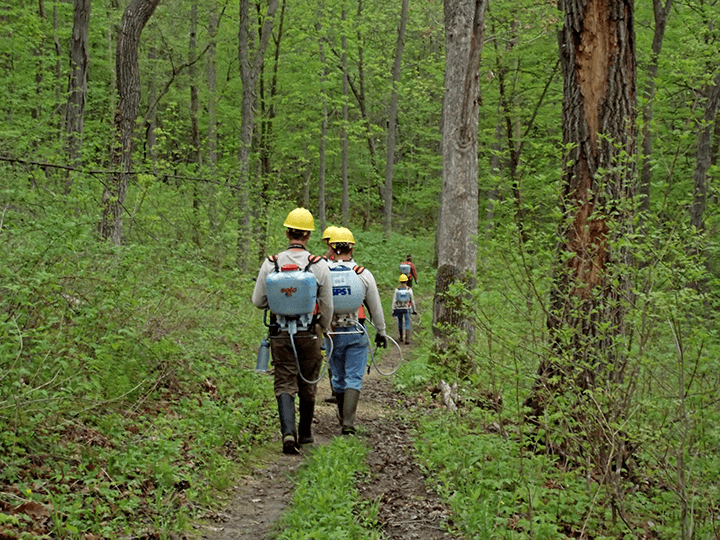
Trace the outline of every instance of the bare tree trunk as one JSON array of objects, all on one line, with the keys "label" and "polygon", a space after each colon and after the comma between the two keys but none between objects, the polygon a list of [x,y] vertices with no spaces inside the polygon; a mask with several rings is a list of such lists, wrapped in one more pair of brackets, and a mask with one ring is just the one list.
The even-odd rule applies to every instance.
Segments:
[{"label": "bare tree trunk", "polygon": [[214,168],[217,164],[217,106],[216,59],[216,45],[218,26],[217,4],[213,2],[210,8],[208,28],[208,32],[210,37],[210,45],[208,49],[207,74],[208,98],[207,106],[208,122],[208,161]]},{"label": "bare tree trunk", "polygon": [[59,18],[57,1],[53,5],[53,38],[56,57],[56,60],[54,68],[55,86],[56,92],[56,102],[61,103],[63,93],[62,74],[62,49],[59,34]]},{"label": "bare tree trunk", "polygon": [[[87,78],[89,59],[89,24],[91,8],[91,0],[74,0],[74,18],[70,52],[70,68],[66,114],[66,132],[68,136],[68,156],[71,163],[75,168],[82,165],[82,138],[84,126],[84,115],[87,91]],[[66,185],[66,192],[69,192],[72,185],[72,176],[69,176]]]},{"label": "bare tree trunk", "polygon": [[132,156],[134,145],[134,130],[140,104],[140,80],[138,56],[139,41],[143,28],[161,0],[132,0],[124,11],[119,30],[116,57],[117,84],[119,99],[115,119],[116,135],[110,158],[112,172],[104,191],[102,201],[102,216],[99,228],[100,237],[108,239],[119,245],[122,241],[123,227],[122,213],[132,166]]},{"label": "bare tree trunk", "polygon": [[385,171],[384,204],[384,235],[389,238],[392,232],[393,172],[395,155],[398,108],[398,84],[400,79],[406,27],[408,14],[408,0],[402,0],[401,16],[396,45],[392,77],[393,77],[392,91],[388,115],[388,129]]},{"label": "bare tree trunk", "polygon": [[461,309],[461,303],[452,301],[447,296],[450,286],[460,282],[470,289],[474,288],[477,264],[478,194],[478,138],[479,70],[483,42],[486,0],[444,0],[446,39],[445,93],[443,103],[443,183],[437,236],[438,266],[435,289],[433,320],[434,335],[440,340],[439,347],[447,350],[449,334],[447,328],[466,329],[469,342],[474,341],[474,328]]},{"label": "bare tree trunk", "polygon": [[360,110],[361,117],[365,125],[366,136],[372,169],[375,177],[369,176],[367,180],[364,214],[364,227],[366,231],[369,226],[371,214],[371,199],[373,187],[380,175],[378,163],[377,152],[372,126],[367,110],[365,92],[364,55],[363,38],[360,31],[363,12],[363,0],[358,0],[358,8],[356,17],[358,28],[357,36],[358,66],[358,86],[356,89],[351,80],[348,81],[351,89],[358,103]]},{"label": "bare tree trunk", "polygon": [[249,0],[240,0],[239,47],[238,53],[242,85],[242,93],[240,142],[238,154],[239,176],[236,197],[239,212],[237,266],[242,269],[249,267],[247,255],[250,251],[251,233],[251,212],[256,193],[252,188],[251,158],[253,147],[253,135],[255,127],[255,116],[254,109],[256,102],[255,96],[257,88],[257,83],[274,22],[274,18],[279,4],[279,0],[270,0],[260,31],[260,37],[257,47],[253,48],[250,30]]},{"label": "bare tree trunk", "polygon": [[[35,75],[35,89],[37,98],[35,101],[35,106],[31,112],[31,117],[34,119],[38,119],[42,113],[42,109],[41,109],[43,101],[40,97],[42,92],[42,87],[45,71],[44,63],[45,45],[45,36],[41,35],[39,41],[33,50],[33,54],[37,59]],[[41,20],[45,20],[46,16],[44,4],[44,0],[38,0],[38,15]]]},{"label": "bare tree trunk", "polygon": [[498,106],[498,113],[495,130],[495,135],[492,148],[493,148],[490,165],[492,178],[495,184],[488,192],[488,200],[486,210],[486,227],[485,229],[486,237],[488,237],[492,231],[496,205],[499,200],[499,186],[503,165],[499,157],[502,147],[501,143],[502,131],[502,122],[500,114],[500,103]]},{"label": "bare tree trunk", "polygon": [[641,197],[640,206],[641,210],[646,213],[650,210],[650,191],[652,172],[652,157],[653,139],[652,135],[653,105],[655,93],[655,86],[658,68],[658,62],[664,38],[668,17],[671,11],[673,0],[666,0],[663,6],[663,0],[653,0],[654,16],[655,22],[651,56],[643,95],[645,102],[642,111],[643,120],[641,158],[641,172],[638,193]]},{"label": "bare tree trunk", "polygon": [[341,130],[342,160],[342,193],[341,208],[342,222],[343,226],[349,226],[350,213],[348,166],[348,81],[347,48],[347,37],[344,29],[346,28],[346,11],[344,3],[341,14],[341,25],[343,29],[341,40],[342,52],[341,60],[343,77],[343,105],[342,112],[343,118]]},{"label": "bare tree trunk", "polygon": [[718,110],[720,106],[720,72],[714,78],[714,84],[706,89],[707,100],[705,108],[703,123],[700,129],[696,154],[696,165],[694,173],[694,193],[690,219],[690,224],[698,231],[704,228],[704,216],[708,189],[707,172],[711,164],[711,143]]},{"label": "bare tree trunk", "polygon": [[[202,160],[199,129],[198,122],[199,100],[195,63],[197,58],[197,41],[198,7],[197,0],[193,0],[191,7],[189,49],[188,53],[190,88],[190,107],[191,141],[192,150],[191,161],[196,164],[199,171],[202,167]],[[200,185],[197,181],[193,186],[193,201],[192,201],[194,220],[193,229],[193,240],[196,245],[200,246],[199,216],[200,204]]]},{"label": "bare tree trunk", "polygon": [[[318,183],[318,216],[321,230],[326,229],[326,180],[325,176],[326,172],[326,149],[328,118],[328,102],[326,84],[327,71],[323,40],[319,38],[319,55],[321,67],[320,83],[321,89],[322,114],[321,127],[321,134],[319,144],[319,160]],[[323,11],[323,7],[321,3],[319,5],[318,22],[315,27],[319,36],[322,27],[321,23]]]},{"label": "bare tree trunk", "polygon": [[[145,153],[144,157],[146,161],[152,164],[153,170],[157,170],[157,91],[157,79],[155,69],[150,69],[147,78],[148,103],[150,103],[150,107],[145,116]],[[154,43],[148,47],[148,59],[152,67],[155,63],[158,58],[157,49]]]}]

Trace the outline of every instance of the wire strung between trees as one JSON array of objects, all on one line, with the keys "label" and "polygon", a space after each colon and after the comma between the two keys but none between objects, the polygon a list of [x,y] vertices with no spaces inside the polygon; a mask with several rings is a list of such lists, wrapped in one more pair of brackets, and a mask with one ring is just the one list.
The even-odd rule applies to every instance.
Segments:
[{"label": "wire strung between trees", "polygon": [[[106,176],[120,174],[126,174],[130,176],[146,175],[155,177],[161,180],[186,180],[200,183],[202,182],[230,188],[231,189],[240,189],[241,185],[204,177],[194,177],[182,175],[164,173],[160,174],[155,171],[131,171],[109,170],[97,170],[81,168],[69,165],[61,164],[55,164],[15,158],[7,156],[0,156],[0,162],[4,162],[22,165],[39,167],[45,169],[50,168],[94,176]],[[232,174],[228,176],[236,176]]]}]

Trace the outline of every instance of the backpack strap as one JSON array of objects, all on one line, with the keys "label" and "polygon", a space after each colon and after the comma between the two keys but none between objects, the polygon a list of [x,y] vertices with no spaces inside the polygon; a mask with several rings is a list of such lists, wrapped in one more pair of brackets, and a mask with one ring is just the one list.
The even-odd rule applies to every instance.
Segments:
[{"label": "backpack strap", "polygon": [[312,265],[324,259],[323,258],[323,257],[310,254],[308,258],[308,263],[304,270],[309,271],[311,265]]},{"label": "backpack strap", "polygon": [[280,271],[278,264],[278,254],[274,254],[276,255],[271,255],[266,258],[270,261],[270,262],[274,264],[276,273],[277,272],[281,272]]},{"label": "backpack strap", "polygon": [[359,265],[355,265],[353,268],[356,274],[360,275],[365,269],[365,267]]}]

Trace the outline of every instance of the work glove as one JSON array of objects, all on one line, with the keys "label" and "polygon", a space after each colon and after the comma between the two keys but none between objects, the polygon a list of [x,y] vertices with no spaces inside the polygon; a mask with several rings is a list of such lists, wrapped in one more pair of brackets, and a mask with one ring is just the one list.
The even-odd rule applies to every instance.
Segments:
[{"label": "work glove", "polygon": [[386,348],[387,346],[387,337],[384,335],[376,334],[375,339],[375,341],[376,347],[381,348]]}]

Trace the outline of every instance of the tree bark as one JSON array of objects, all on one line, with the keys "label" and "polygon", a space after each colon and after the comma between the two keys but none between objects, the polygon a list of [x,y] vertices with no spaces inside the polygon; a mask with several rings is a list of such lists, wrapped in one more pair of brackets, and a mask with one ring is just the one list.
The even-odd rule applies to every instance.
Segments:
[{"label": "tree bark", "polygon": [[393,175],[396,141],[396,134],[398,110],[398,86],[400,79],[403,52],[408,13],[408,0],[402,0],[401,16],[396,45],[392,77],[392,91],[388,114],[388,123],[387,146],[385,170],[384,205],[384,235],[389,238],[392,232]]},{"label": "tree bark", "polygon": [[647,75],[643,96],[645,103],[642,110],[643,126],[642,131],[641,164],[641,171],[638,192],[641,198],[640,203],[641,210],[646,213],[650,210],[650,202],[652,171],[652,159],[653,139],[651,127],[653,118],[653,104],[655,93],[658,64],[664,38],[668,17],[671,11],[673,0],[665,0],[665,4],[660,0],[653,0],[654,16],[655,23],[653,36],[651,58],[648,66]]},{"label": "tree bark", "polygon": [[118,245],[122,242],[123,226],[122,213],[132,166],[132,156],[134,145],[134,132],[140,104],[140,80],[138,50],[141,33],[145,25],[154,12],[160,0],[132,0],[124,12],[119,29],[116,56],[117,87],[119,100],[115,116],[115,141],[111,152],[110,161],[112,172],[104,191],[102,201],[102,216],[98,231],[102,238],[111,240]]},{"label": "tree bark", "polygon": [[449,335],[446,328],[467,329],[468,341],[474,340],[474,328],[461,309],[461,303],[448,300],[447,293],[451,285],[460,282],[470,289],[474,288],[477,263],[478,193],[478,142],[479,68],[483,42],[486,0],[444,0],[446,43],[445,93],[443,103],[443,126],[442,135],[443,157],[443,183],[437,235],[438,267],[435,289],[433,320],[434,335],[439,339],[439,347],[447,349]]},{"label": "tree bark", "polygon": [[347,59],[346,11],[345,5],[343,4],[341,15],[341,20],[342,34],[341,41],[342,53],[341,60],[343,79],[343,98],[341,135],[342,157],[341,170],[342,178],[342,196],[341,205],[342,225],[348,228],[350,217],[349,184],[348,171],[348,117],[349,113],[348,98],[348,80],[349,82]]},{"label": "tree bark", "polygon": [[637,110],[634,14],[632,0],[588,0],[584,2],[564,0],[565,19],[560,44],[561,61],[564,78],[563,109],[563,146],[569,149],[564,158],[561,205],[565,217],[560,225],[558,250],[547,322],[553,356],[540,364],[534,392],[526,401],[535,416],[544,410],[545,392],[560,393],[571,387],[586,389],[596,387],[601,379],[610,384],[622,381],[625,358],[619,338],[624,332],[624,316],[630,290],[621,265],[630,263],[628,253],[615,247],[615,240],[631,229],[635,171],[634,160],[636,153],[635,115]]},{"label": "tree bark", "polygon": [[[325,56],[323,38],[319,36],[319,54],[321,68],[320,79],[322,113],[321,124],[321,132],[319,144],[318,196],[318,216],[320,224],[320,229],[324,230],[326,226],[326,180],[325,176],[326,172],[326,151],[328,119],[328,101],[326,85],[327,69]],[[316,26],[318,37],[322,28],[321,19],[323,8],[320,2],[318,10],[318,22]]]},{"label": "tree bark", "polygon": [[[192,152],[190,161],[196,164],[198,170],[202,169],[202,158],[198,120],[199,102],[199,94],[197,82],[195,62],[197,58],[197,40],[198,6],[197,0],[193,0],[191,7],[190,26],[190,34],[188,47],[190,88],[190,106],[191,142]],[[193,240],[196,245],[200,246],[201,243],[199,229],[200,211],[200,185],[197,181],[193,187],[193,214],[195,221],[193,227]]]},{"label": "tree bark", "polygon": [[[89,60],[89,24],[91,8],[91,0],[74,0],[74,19],[70,50],[70,68],[66,114],[66,132],[68,136],[68,156],[71,164],[75,167],[81,166],[82,162],[81,148],[84,125],[84,117],[87,89],[87,79]],[[72,177],[70,177],[66,186],[66,193],[70,190],[72,183]]]},{"label": "tree bark", "polygon": [[707,99],[703,121],[699,131],[696,155],[696,165],[694,173],[694,189],[693,202],[691,210],[690,225],[699,231],[704,228],[704,216],[708,191],[707,172],[711,164],[712,157],[711,148],[712,137],[717,114],[720,103],[720,71],[715,77],[713,85],[709,86],[705,92]]},{"label": "tree bark", "polygon": [[266,13],[259,32],[260,36],[257,47],[253,48],[252,39],[250,35],[250,25],[249,0],[240,0],[240,17],[238,37],[238,55],[242,85],[241,124],[238,156],[239,174],[236,196],[239,212],[237,262],[238,268],[248,268],[248,253],[250,253],[251,231],[251,212],[257,192],[252,185],[251,157],[253,152],[253,135],[255,127],[255,112],[257,83],[274,22],[274,18],[279,4],[279,0],[270,0]]},{"label": "tree bark", "polygon": [[211,5],[209,15],[208,30],[210,42],[208,50],[207,73],[208,100],[207,105],[208,125],[207,132],[208,136],[207,151],[208,161],[213,168],[217,165],[217,87],[216,48],[218,25],[217,5],[214,1]]}]

